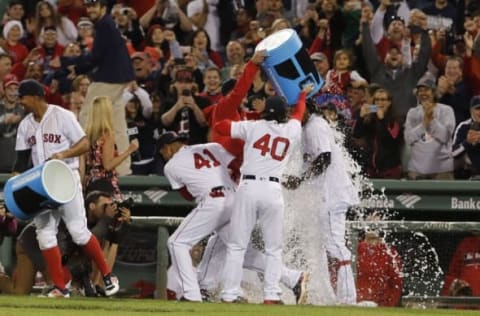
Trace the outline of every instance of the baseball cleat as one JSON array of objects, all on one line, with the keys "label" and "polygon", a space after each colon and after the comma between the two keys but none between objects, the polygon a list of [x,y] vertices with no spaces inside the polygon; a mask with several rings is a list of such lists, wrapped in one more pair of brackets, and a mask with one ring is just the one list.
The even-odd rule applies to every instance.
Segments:
[{"label": "baseball cleat", "polygon": [[310,274],[307,272],[302,272],[300,277],[296,284],[292,290],[294,295],[295,295],[297,305],[298,304],[305,304],[307,299],[307,291],[306,287],[308,280],[309,282]]},{"label": "baseball cleat", "polygon": [[248,302],[249,301],[245,298],[240,296],[238,297],[232,301],[228,301],[223,299],[221,299],[221,302],[224,303],[231,304],[229,303],[240,304],[247,304]]},{"label": "baseball cleat", "polygon": [[206,289],[200,289],[200,291],[203,303],[204,302],[214,302],[213,295]]},{"label": "baseball cleat", "polygon": [[39,295],[39,297],[58,298],[68,298],[70,297],[70,293],[68,289],[66,289],[66,288],[62,290],[59,288],[55,286],[54,286],[50,288],[43,294]]},{"label": "baseball cleat", "polygon": [[105,295],[107,296],[111,296],[115,294],[119,291],[119,281],[117,277],[111,273],[109,273],[103,277],[104,284],[105,286],[104,291],[105,289]]}]

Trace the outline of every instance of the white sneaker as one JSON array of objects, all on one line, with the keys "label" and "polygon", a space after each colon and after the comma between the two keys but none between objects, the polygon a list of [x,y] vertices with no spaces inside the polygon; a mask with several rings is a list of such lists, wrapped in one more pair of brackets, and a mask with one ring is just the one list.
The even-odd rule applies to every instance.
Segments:
[{"label": "white sneaker", "polygon": [[68,298],[70,297],[70,293],[68,289],[66,289],[62,290],[55,286],[54,286],[50,288],[45,292],[38,296],[39,297],[58,298]]},{"label": "white sneaker", "polygon": [[104,291],[105,289],[105,295],[107,296],[111,296],[115,294],[119,291],[119,281],[117,277],[111,273],[103,277],[104,284],[105,286]]}]

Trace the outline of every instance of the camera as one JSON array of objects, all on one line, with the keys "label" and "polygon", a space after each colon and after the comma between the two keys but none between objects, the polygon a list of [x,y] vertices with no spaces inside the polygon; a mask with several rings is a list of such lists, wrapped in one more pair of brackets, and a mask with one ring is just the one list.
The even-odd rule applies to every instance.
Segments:
[{"label": "camera", "polygon": [[134,202],[132,198],[129,198],[122,201],[116,201],[114,202],[117,210],[117,213],[119,213],[119,209],[122,208],[130,209],[131,210],[134,206]]},{"label": "camera", "polygon": [[372,113],[376,113],[378,110],[378,106],[376,105],[371,105],[367,106],[369,107],[369,112]]},{"label": "camera", "polygon": [[183,91],[182,89],[181,95],[184,96],[191,96],[191,91],[188,89],[184,89]]},{"label": "camera", "polygon": [[479,131],[480,131],[480,122],[473,121],[470,126],[470,130]]}]

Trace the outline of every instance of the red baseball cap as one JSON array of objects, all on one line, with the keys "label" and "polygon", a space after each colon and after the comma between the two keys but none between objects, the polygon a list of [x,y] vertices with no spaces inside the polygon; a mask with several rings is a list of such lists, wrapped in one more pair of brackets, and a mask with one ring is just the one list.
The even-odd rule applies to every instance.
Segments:
[{"label": "red baseball cap", "polygon": [[4,88],[5,88],[13,84],[19,85],[19,82],[17,76],[13,74],[8,74],[4,76],[3,80],[3,84]]}]

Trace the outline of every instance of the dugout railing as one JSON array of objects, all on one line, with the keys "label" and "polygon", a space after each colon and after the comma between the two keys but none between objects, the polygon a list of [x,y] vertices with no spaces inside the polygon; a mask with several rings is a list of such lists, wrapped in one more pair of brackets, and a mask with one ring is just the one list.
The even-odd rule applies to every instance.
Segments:
[{"label": "dugout railing", "polygon": [[[362,200],[362,206],[367,209],[387,209],[391,214],[391,220],[379,223],[387,230],[398,232],[405,230],[440,231],[463,232],[478,231],[479,214],[480,210],[480,182],[474,181],[437,181],[371,180],[375,193],[380,194],[381,198],[370,198]],[[120,178],[120,184],[122,191],[126,197],[131,197],[135,203],[133,211],[134,219],[133,223],[141,229],[154,231],[155,257],[152,261],[154,267],[157,298],[165,298],[166,274],[168,263],[168,252],[166,246],[166,241],[169,235],[194,206],[193,202],[187,202],[176,192],[170,191],[167,179],[160,176],[129,176]],[[7,268],[12,266],[12,239],[6,239],[0,250],[0,260]],[[352,236],[351,240],[356,241],[354,237],[368,223],[364,222],[349,222],[350,232]],[[0,175],[0,186],[2,188],[9,175]]]}]

